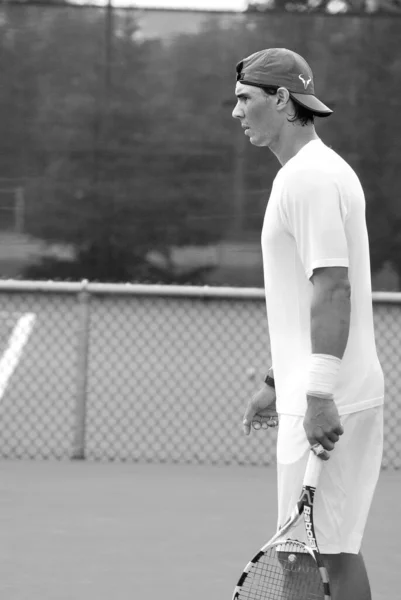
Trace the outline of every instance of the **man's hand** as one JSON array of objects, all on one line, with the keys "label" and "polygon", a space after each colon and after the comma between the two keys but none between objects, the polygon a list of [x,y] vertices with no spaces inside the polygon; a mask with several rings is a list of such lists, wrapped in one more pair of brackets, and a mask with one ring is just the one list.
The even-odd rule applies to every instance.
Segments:
[{"label": "man's hand", "polygon": [[308,404],[306,414],[304,420],[304,427],[310,446],[317,444],[321,444],[326,451],[326,453],[319,456],[324,460],[330,459],[328,451],[333,450],[336,443],[344,432],[336,405],[334,400],[326,399],[308,395],[307,400]]},{"label": "man's hand", "polygon": [[248,403],[243,420],[243,430],[246,436],[250,434],[252,424],[259,423],[259,428],[274,426],[278,423],[271,419],[277,419],[276,404],[276,394],[274,388],[265,384],[252,398]]}]

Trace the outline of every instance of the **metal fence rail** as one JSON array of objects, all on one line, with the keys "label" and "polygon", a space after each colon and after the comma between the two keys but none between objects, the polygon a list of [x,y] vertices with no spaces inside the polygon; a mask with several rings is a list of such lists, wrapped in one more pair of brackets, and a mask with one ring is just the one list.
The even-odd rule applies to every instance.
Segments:
[{"label": "metal fence rail", "polygon": [[[122,460],[160,462],[267,464],[274,460],[275,432],[268,432],[246,438],[241,434],[241,419],[246,399],[257,389],[270,361],[268,336],[263,290],[222,288],[74,283],[3,281],[0,285],[0,455],[4,458],[84,458],[92,460]],[[400,362],[401,294],[375,293],[373,298],[377,345],[386,378],[385,447],[383,467],[401,467],[401,385],[398,375]]]}]

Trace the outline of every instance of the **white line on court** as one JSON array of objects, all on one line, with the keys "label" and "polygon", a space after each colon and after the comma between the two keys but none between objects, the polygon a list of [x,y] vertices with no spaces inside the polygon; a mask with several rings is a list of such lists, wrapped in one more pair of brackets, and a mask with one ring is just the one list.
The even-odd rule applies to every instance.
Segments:
[{"label": "white line on court", "polygon": [[2,399],[6,390],[11,377],[21,357],[24,348],[32,331],[37,316],[33,313],[24,313],[18,320],[8,341],[7,347],[0,360],[0,400]]}]

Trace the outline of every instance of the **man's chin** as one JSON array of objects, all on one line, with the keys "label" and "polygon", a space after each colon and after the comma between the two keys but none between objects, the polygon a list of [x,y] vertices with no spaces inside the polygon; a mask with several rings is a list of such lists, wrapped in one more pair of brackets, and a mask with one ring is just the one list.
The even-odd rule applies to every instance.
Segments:
[{"label": "man's chin", "polygon": [[263,147],[267,145],[264,140],[259,137],[255,136],[250,136],[250,138],[249,139],[251,144],[258,147]]},{"label": "man's chin", "polygon": [[258,147],[262,147],[268,145],[266,138],[266,136],[264,136],[259,133],[255,133],[253,132],[249,129],[245,130],[245,135],[248,137],[251,144]]}]

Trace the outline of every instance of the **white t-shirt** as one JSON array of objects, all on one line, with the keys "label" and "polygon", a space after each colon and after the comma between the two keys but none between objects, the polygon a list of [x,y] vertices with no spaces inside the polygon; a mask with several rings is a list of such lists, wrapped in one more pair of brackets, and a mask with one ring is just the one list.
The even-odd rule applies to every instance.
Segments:
[{"label": "white t-shirt", "polygon": [[262,233],[262,246],[267,314],[277,397],[277,409],[280,414],[304,415],[306,410],[306,393],[311,345],[310,315],[313,286],[310,280],[314,269],[321,267],[348,267],[348,276],[351,287],[351,316],[348,342],[342,361],[334,398],[341,415],[383,404],[384,380],[375,345],[368,238],[365,217],[365,198],[359,179],[353,170],[340,156],[318,139],[308,143],[280,169],[274,181],[265,216]]}]

